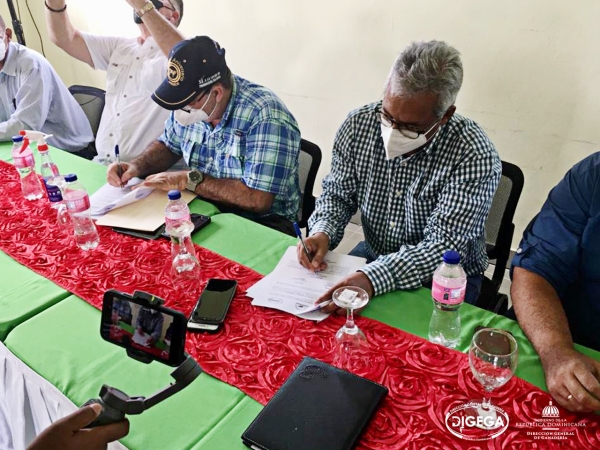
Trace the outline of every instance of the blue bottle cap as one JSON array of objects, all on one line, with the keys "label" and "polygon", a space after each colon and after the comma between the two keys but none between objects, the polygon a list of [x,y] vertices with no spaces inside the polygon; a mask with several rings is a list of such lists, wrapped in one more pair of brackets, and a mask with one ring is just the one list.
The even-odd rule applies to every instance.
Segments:
[{"label": "blue bottle cap", "polygon": [[77,175],[75,174],[68,174],[64,176],[65,183],[66,182],[72,182],[77,181]]},{"label": "blue bottle cap", "polygon": [[446,264],[450,264],[455,265],[460,263],[460,254],[457,252],[453,250],[449,250],[444,253],[443,258],[443,259]]},{"label": "blue bottle cap", "polygon": [[19,143],[23,141],[23,136],[19,135],[15,135],[17,136],[13,136],[12,139],[13,143]]},{"label": "blue bottle cap", "polygon": [[172,190],[168,191],[168,196],[169,200],[176,200],[181,198],[181,194],[179,190]]}]

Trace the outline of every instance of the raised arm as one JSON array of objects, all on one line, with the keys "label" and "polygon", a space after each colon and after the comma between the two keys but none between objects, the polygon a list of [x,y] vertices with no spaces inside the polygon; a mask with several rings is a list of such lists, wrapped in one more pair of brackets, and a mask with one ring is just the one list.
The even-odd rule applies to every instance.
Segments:
[{"label": "raised arm", "polygon": [[45,13],[49,36],[52,42],[73,57],[94,67],[93,61],[87,46],[80,32],[74,28],[70,21],[67,9],[62,10],[66,5],[65,0],[46,0],[46,6]]},{"label": "raised arm", "polygon": [[[185,39],[183,35],[154,8],[153,8],[142,15],[141,18],[144,24],[161,49],[164,54],[168,57],[170,51],[175,44]],[[128,4],[136,11],[141,10],[147,3],[151,3],[147,0],[127,0]]]}]

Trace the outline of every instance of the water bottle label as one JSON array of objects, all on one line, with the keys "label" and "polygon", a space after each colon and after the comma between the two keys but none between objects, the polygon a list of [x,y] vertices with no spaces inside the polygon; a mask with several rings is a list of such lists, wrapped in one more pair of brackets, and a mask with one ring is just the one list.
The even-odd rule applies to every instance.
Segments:
[{"label": "water bottle label", "polygon": [[31,154],[27,154],[24,156],[19,156],[13,155],[13,163],[15,167],[20,168],[24,168],[31,167],[35,165],[35,161],[33,155]]},{"label": "water bottle label", "polygon": [[77,213],[85,211],[90,208],[90,204],[89,195],[84,196],[79,198],[71,199],[66,199],[66,204],[69,211],[73,213]]},{"label": "water bottle label", "polygon": [[48,198],[51,203],[60,202],[63,200],[61,192],[59,187],[55,185],[49,184],[48,183],[49,178],[45,178],[44,181],[45,186],[48,197]]},{"label": "water bottle label", "polygon": [[432,295],[435,300],[440,303],[452,305],[461,303],[464,301],[466,289],[466,286],[459,287],[455,288],[451,288],[445,287],[437,283],[433,282],[432,285]]}]

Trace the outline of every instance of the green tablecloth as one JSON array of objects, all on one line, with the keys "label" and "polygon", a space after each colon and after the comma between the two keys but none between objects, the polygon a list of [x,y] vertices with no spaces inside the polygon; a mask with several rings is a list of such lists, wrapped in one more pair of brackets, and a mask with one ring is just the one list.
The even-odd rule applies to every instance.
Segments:
[{"label": "green tablecloth", "polygon": [[[118,388],[132,395],[149,395],[170,382],[169,368],[156,362],[147,366],[128,358],[122,349],[102,341],[99,335],[100,312],[80,299],[67,293],[50,282],[19,265],[4,254],[0,254],[0,271],[3,275],[3,290],[0,294],[0,338],[5,338],[7,333],[14,328],[5,340],[7,347],[26,363],[57,387],[78,405],[96,396],[103,382]],[[131,416],[131,433],[121,441],[132,449],[245,449],[239,437],[261,409],[261,405],[234,388],[203,374],[185,390],[139,416]],[[294,239],[231,214],[219,214],[212,217],[212,223],[193,237],[194,242],[266,274],[275,266],[287,247],[296,243]],[[432,308],[429,291],[424,288],[408,292],[396,292],[374,298],[362,314],[426,338]],[[520,359],[517,375],[545,389],[541,365],[531,345],[515,322],[465,304],[461,309],[464,336],[459,345],[459,350],[466,351],[474,329],[478,324],[509,329],[519,340]],[[62,171],[78,172],[85,186],[92,192],[103,184],[105,168],[56,150],[53,156]],[[191,205],[193,211],[211,214],[204,203],[197,200]],[[600,354],[589,350],[583,351],[600,360]],[[5,150],[0,144],[0,158],[7,159]]]}]

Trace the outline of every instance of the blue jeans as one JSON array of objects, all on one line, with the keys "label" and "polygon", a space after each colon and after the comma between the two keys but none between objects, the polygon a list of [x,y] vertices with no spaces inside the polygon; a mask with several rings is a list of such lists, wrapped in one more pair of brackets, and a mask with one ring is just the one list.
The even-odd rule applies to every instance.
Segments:
[{"label": "blue jeans", "polygon": [[[477,275],[467,276],[467,284],[465,298],[465,302],[474,305],[476,305],[481,290],[483,275],[479,274]],[[361,241],[353,250],[349,252],[349,255],[366,258],[368,264],[372,262],[377,258],[368,251],[365,241]],[[424,287],[431,288],[431,281],[423,284]]]}]

